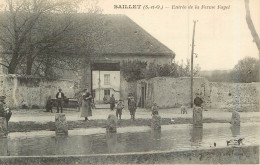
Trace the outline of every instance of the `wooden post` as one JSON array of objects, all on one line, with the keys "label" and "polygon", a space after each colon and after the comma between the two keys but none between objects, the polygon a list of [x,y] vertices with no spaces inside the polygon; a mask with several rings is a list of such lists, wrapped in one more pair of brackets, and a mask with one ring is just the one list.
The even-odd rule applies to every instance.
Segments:
[{"label": "wooden post", "polygon": [[191,58],[191,108],[193,108],[193,60],[194,48],[194,44],[195,32],[195,28],[197,20],[196,22],[194,19],[193,24],[194,22],[193,33],[192,43]]}]

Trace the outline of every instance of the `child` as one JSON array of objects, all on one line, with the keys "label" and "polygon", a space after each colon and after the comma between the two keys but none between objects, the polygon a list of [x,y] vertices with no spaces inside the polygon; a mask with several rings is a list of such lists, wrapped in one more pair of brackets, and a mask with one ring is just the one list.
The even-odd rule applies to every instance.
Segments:
[{"label": "child", "polygon": [[131,118],[133,120],[135,120],[135,116],[136,110],[137,109],[136,102],[133,96],[131,96],[130,99],[128,108],[130,112]]},{"label": "child", "polygon": [[150,116],[158,115],[159,113],[158,114],[158,109],[159,109],[156,103],[154,103],[152,107],[152,115]]},{"label": "child", "polygon": [[181,106],[181,114],[185,114],[186,113],[187,115],[187,107],[185,106]]},{"label": "child", "polygon": [[119,104],[118,102],[117,106],[116,115],[118,120],[118,116],[119,114],[119,119],[121,119],[122,111],[123,107],[124,109],[123,100],[121,99],[119,99]]}]

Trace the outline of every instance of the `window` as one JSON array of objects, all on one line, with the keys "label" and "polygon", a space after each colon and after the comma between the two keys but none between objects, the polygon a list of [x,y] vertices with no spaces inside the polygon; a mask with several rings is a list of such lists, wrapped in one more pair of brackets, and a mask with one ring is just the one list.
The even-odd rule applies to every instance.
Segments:
[{"label": "window", "polygon": [[110,89],[105,89],[104,92],[105,97],[106,96],[110,96]]},{"label": "window", "polygon": [[104,74],[104,85],[110,85],[110,74]]}]

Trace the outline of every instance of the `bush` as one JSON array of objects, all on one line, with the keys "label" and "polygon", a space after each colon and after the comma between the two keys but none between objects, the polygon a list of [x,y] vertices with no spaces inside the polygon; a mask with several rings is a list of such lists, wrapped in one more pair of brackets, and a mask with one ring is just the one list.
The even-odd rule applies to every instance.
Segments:
[{"label": "bush", "polygon": [[[121,70],[126,81],[135,81],[146,78],[147,79],[155,77],[175,77],[190,76],[190,64],[188,60],[186,64],[187,65],[179,65],[176,63],[160,65],[154,64],[156,63],[150,63],[147,68],[147,62],[143,62],[135,60],[136,61],[124,61],[122,65],[121,66]],[[198,66],[194,68],[194,75],[198,75],[199,68]]]}]

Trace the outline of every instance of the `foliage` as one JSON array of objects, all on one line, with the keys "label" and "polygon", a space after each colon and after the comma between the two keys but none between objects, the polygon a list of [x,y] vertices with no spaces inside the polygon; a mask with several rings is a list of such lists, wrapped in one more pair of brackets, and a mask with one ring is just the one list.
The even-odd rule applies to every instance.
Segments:
[{"label": "foliage", "polygon": [[147,64],[146,62],[143,62],[135,60],[136,61],[123,61],[122,65],[120,67],[121,70],[125,79],[127,80],[125,81],[134,81],[145,78],[145,71]]},{"label": "foliage", "polygon": [[254,58],[248,57],[244,59],[239,61],[237,65],[236,64],[231,74],[233,75],[232,80],[235,82],[241,82],[246,83],[259,81],[259,70],[260,66],[259,64],[259,60],[258,60]]},{"label": "foliage", "polygon": [[230,76],[230,71],[222,71],[216,70],[214,71],[213,71],[209,74],[211,75],[203,75],[202,73],[202,76],[207,78],[209,81],[214,82],[231,82],[232,80]]},{"label": "foliage", "polygon": [[[49,23],[43,20],[47,15],[54,12],[65,12],[67,13],[72,4],[61,0],[60,1],[38,0],[19,0],[21,1],[6,0],[7,7],[5,12],[0,16],[3,18],[0,23],[1,33],[0,43],[4,50],[2,54],[6,56],[2,56],[6,63],[1,65],[8,67],[8,72],[12,74],[16,72],[18,65],[26,65],[26,74],[30,75],[33,62],[37,55],[44,51],[48,47],[53,45],[58,39],[62,33],[62,32],[66,32],[68,25],[62,26],[57,26],[62,29],[53,28],[47,24],[42,23]],[[48,33],[41,33],[42,29],[45,25],[45,29],[53,29]]]},{"label": "foliage", "polygon": [[[168,64],[160,65],[153,63],[149,63],[149,66],[146,62],[136,61],[124,61],[122,65],[121,66],[121,70],[126,81],[134,81],[146,78],[147,79],[155,77],[179,77],[190,76],[190,71],[189,67],[190,63],[189,64],[188,59],[185,65],[182,63],[182,65],[178,65],[177,63]],[[199,67],[195,67],[194,76],[198,75]]]},{"label": "foliage", "polygon": [[259,82],[259,70],[260,66],[259,64],[259,60],[255,58],[248,57],[239,61],[232,70],[228,71],[213,71],[211,75],[204,76],[210,81],[215,82],[229,82],[242,83]]}]

